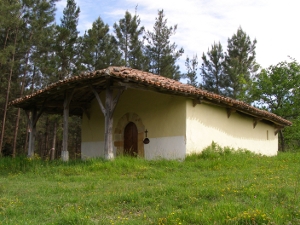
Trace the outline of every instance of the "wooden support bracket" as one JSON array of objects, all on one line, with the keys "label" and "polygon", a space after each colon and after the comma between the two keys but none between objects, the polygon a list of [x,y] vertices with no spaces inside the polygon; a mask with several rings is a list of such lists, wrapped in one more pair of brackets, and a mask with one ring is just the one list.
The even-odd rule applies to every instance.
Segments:
[{"label": "wooden support bracket", "polygon": [[226,108],[227,112],[227,117],[230,118],[231,114],[236,112],[236,109],[228,108]]},{"label": "wooden support bracket", "polygon": [[261,118],[253,118],[253,130],[255,128],[258,122],[262,120]]},{"label": "wooden support bracket", "polygon": [[100,108],[101,108],[101,110],[105,116],[106,113],[106,110],[100,98],[99,94],[95,88],[91,85],[90,84],[90,89],[91,87],[92,91],[94,94],[96,98]]},{"label": "wooden support bracket", "polygon": [[[113,81],[110,79],[106,79],[105,103],[103,104],[97,91],[91,84],[90,87],[96,98],[100,107],[102,112],[103,112],[105,121],[105,127],[104,148],[104,155],[105,159],[112,159],[114,158],[113,147],[113,138],[112,134],[113,122],[113,114],[119,99],[122,94],[126,88],[125,86],[120,86],[122,87],[112,85]],[[114,97],[114,89],[118,90],[117,94]]]},{"label": "wooden support bracket", "polygon": [[197,104],[201,104],[202,102],[200,98],[196,98],[198,99],[193,99],[193,106],[194,108]]},{"label": "wooden support bracket", "polygon": [[85,114],[89,121],[90,119],[90,114],[86,108],[81,107],[82,110],[84,114]]},{"label": "wooden support bracket", "polygon": [[279,126],[275,126],[274,136],[275,134],[275,137],[278,133],[278,131],[279,133],[281,129],[282,131],[283,127]]},{"label": "wooden support bracket", "polygon": [[124,91],[125,89],[126,91],[126,87],[122,87],[124,88],[119,89],[117,94],[113,99],[113,101],[111,107],[111,114],[113,115],[115,109],[120,97]]}]

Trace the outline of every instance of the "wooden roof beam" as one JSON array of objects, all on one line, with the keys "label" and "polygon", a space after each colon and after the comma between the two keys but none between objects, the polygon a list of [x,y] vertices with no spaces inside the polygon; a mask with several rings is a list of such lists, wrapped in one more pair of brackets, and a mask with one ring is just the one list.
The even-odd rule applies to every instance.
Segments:
[{"label": "wooden roof beam", "polygon": [[[50,101],[45,104],[45,107],[50,108],[63,108],[64,106],[64,101]],[[68,106],[70,107],[68,108],[87,108],[89,105],[89,103],[72,101],[73,102],[70,102]]]}]

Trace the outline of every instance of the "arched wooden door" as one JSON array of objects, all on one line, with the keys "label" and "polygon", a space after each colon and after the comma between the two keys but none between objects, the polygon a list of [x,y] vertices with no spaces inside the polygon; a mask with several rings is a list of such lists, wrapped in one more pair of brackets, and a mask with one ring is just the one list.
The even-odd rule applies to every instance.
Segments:
[{"label": "arched wooden door", "polygon": [[125,155],[136,156],[138,155],[138,131],[136,126],[133,122],[129,122],[126,126],[124,130],[124,153]]}]

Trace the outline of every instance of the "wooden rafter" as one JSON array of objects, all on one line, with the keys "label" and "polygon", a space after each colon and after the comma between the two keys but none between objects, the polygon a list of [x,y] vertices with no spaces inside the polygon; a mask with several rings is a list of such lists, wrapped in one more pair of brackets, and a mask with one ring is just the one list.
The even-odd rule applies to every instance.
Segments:
[{"label": "wooden rafter", "polygon": [[[50,108],[63,108],[64,106],[64,101],[50,101],[45,104],[45,107]],[[85,102],[81,102],[71,101],[73,102],[69,103],[69,108],[82,108],[82,107],[86,108],[90,105],[89,104]]]}]

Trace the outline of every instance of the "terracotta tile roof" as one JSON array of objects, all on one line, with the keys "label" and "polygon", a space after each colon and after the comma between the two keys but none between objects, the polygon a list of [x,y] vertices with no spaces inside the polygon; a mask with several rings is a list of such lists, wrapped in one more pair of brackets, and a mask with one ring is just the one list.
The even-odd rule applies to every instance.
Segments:
[{"label": "terracotta tile roof", "polygon": [[[258,109],[243,102],[209,92],[168,78],[134,69],[123,67],[108,67],[108,68],[75,76],[59,81],[48,86],[47,87],[32,94],[15,100],[10,103],[11,105],[25,109],[43,104],[46,100],[44,99],[50,100],[53,102],[59,102],[63,101],[64,91],[76,88],[77,91],[73,98],[77,99],[77,102],[81,102],[83,104],[91,101],[95,97],[88,86],[91,84],[103,89],[105,86],[105,80],[107,77],[111,77],[126,84],[136,85],[142,88],[153,89],[156,91],[177,95],[181,95],[218,105],[228,108],[233,109],[260,119],[270,121],[280,126],[289,126],[293,124],[289,121],[272,113]],[[79,114],[83,111],[79,112],[74,109],[73,114]],[[57,111],[53,111],[53,113],[57,113]],[[71,109],[70,112],[72,114]]]}]

